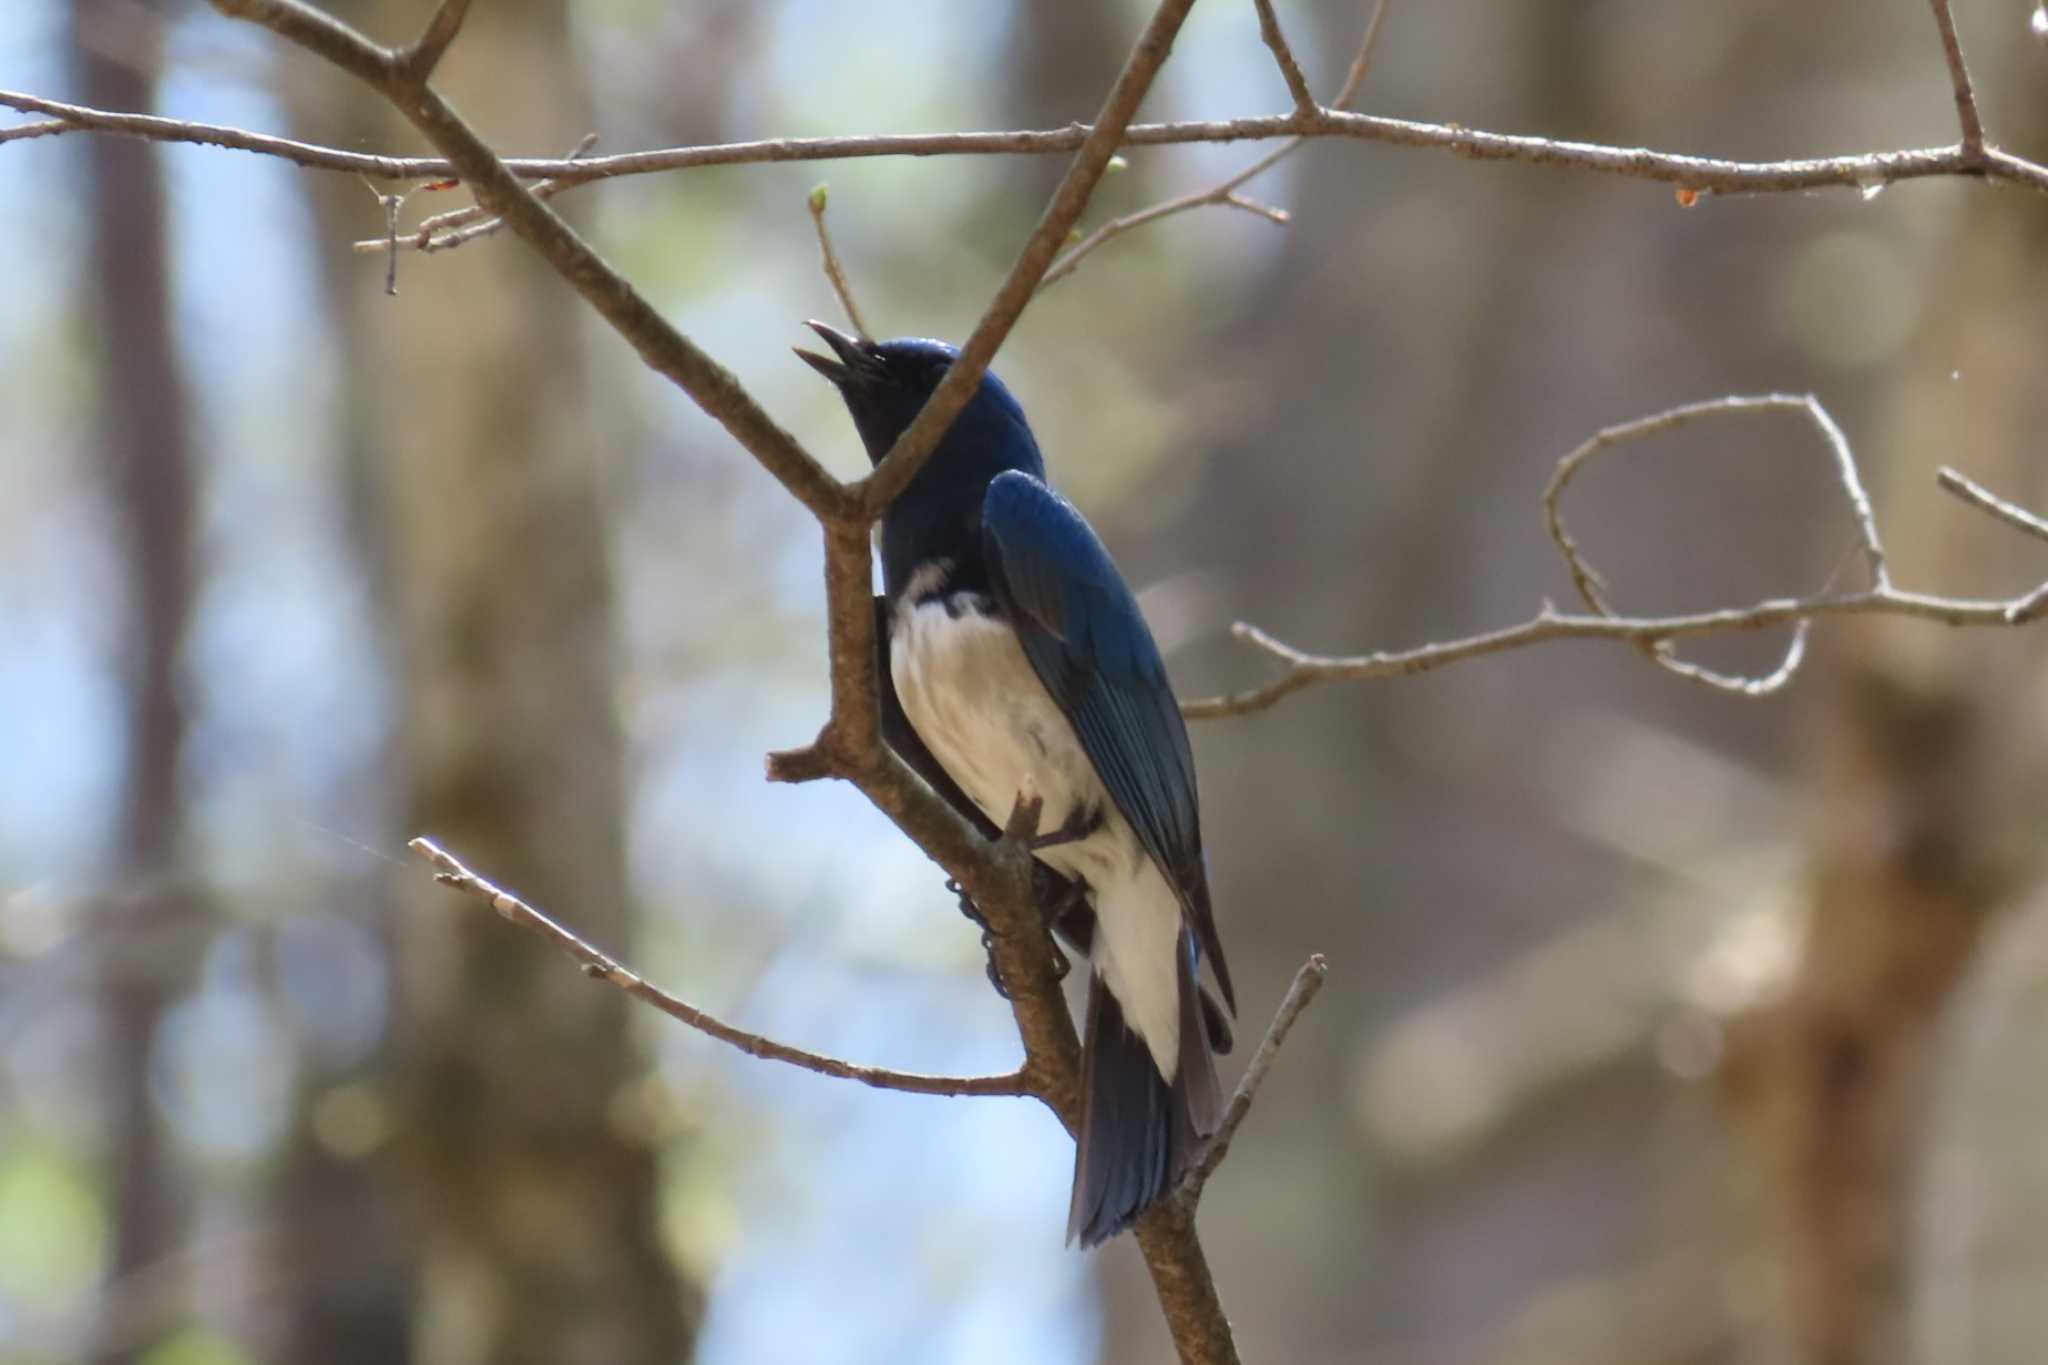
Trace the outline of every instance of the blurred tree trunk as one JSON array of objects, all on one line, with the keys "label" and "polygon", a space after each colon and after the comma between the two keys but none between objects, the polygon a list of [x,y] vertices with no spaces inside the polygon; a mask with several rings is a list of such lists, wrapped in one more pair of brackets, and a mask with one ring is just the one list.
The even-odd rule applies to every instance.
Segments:
[{"label": "blurred tree trunk", "polygon": [[[1798,971],[1788,990],[1736,1033],[1732,1093],[1762,1154],[1778,1217],[1776,1254],[1785,1292],[1780,1338],[1766,1347],[1803,1365],[1896,1365],[1915,1358],[1911,1317],[1917,1281],[1929,1273],[1916,1191],[1928,1176],[1934,1106],[1955,1039],[1944,1027],[1969,981],[1992,917],[2040,884],[2038,803],[2048,784],[2048,755],[2037,736],[2043,652],[2039,634],[1942,632],[1907,622],[1871,622],[1838,633],[1817,660],[1827,671],[1812,764],[1808,923]],[[1948,462],[2036,510],[2048,493],[2036,450],[2048,407],[2039,379],[2039,301],[2048,285],[2048,243],[2033,216],[1993,195],[1951,199],[1938,228],[1945,268],[1896,371],[1874,492],[1902,514],[1889,517],[1895,576],[1987,593],[2006,593],[2041,576],[2040,547],[1931,490],[1935,466]],[[2023,144],[2039,109],[1989,109],[2003,135]],[[2018,90],[2025,51],[2010,43],[1977,65],[1981,78],[2006,68]]]},{"label": "blurred tree trunk", "polygon": [[1819,815],[1812,838],[1807,932],[1798,974],[1785,995],[1742,1023],[1730,1073],[1751,1135],[1763,1148],[1786,1293],[1783,1337],[1772,1356],[1813,1365],[1897,1365],[1907,1358],[1906,1310],[1912,1243],[1912,1201],[1943,1020],[2006,882],[1996,862],[1999,747],[2004,741],[1960,657],[1914,659],[1894,631],[1861,631],[1837,662],[1822,721],[1814,796]]},{"label": "blurred tree trunk", "polygon": [[[316,1124],[317,1107],[341,1085],[364,1085],[363,1097],[388,1097],[390,1073],[406,1040],[387,1035],[386,1045],[366,1063],[338,1071],[302,1054],[296,1111],[269,1189],[270,1220],[291,1253],[274,1312],[280,1357],[297,1365],[406,1365],[413,1357],[411,1338],[412,1285],[419,1270],[411,1223],[401,1203],[390,1154],[369,1142],[342,1150]],[[334,357],[336,462],[332,480],[355,565],[366,582],[383,666],[395,667],[397,623],[392,563],[378,503],[379,467],[388,446],[389,408],[377,325],[391,310],[381,288],[381,271],[352,252],[350,243],[373,230],[376,210],[360,182],[345,176],[308,176],[299,183],[313,204],[313,261],[324,308],[319,324],[330,337]],[[351,146],[383,145],[392,133],[388,112],[370,96],[337,88],[330,77],[286,82],[281,97],[299,137]],[[372,907],[378,941],[395,959],[397,932],[380,864],[338,896],[344,902]],[[371,789],[357,795],[363,823],[386,846],[400,842],[385,776],[397,757],[388,744]]]},{"label": "blurred tree trunk", "polygon": [[[83,143],[90,179],[91,332],[98,346],[98,432],[126,567],[125,758],[112,887],[116,924],[104,976],[109,1033],[110,1141],[114,1211],[108,1278],[119,1285],[163,1259],[179,1242],[189,1210],[178,1186],[175,1152],[149,1092],[149,1061],[160,1017],[182,985],[181,953],[160,951],[165,942],[185,946],[192,891],[177,871],[180,808],[177,768],[185,728],[178,686],[179,649],[191,608],[193,478],[186,399],[171,322],[165,195],[157,148],[145,142],[96,138]],[[151,110],[160,55],[150,24],[124,23],[113,0],[79,0],[71,9],[70,52],[77,99],[101,108]],[[96,1354],[103,1361],[132,1361],[150,1345],[122,1315],[112,1314]]]},{"label": "blurred tree trunk", "polygon": [[[615,712],[615,615],[605,503],[608,418],[588,411],[586,323],[572,295],[509,240],[400,261],[399,298],[382,295],[383,264],[345,254],[342,239],[382,228],[361,186],[335,181],[323,203],[332,315],[349,368],[349,416],[372,466],[361,488],[360,541],[382,557],[380,602],[399,673],[398,802],[402,833],[430,832],[607,946],[629,949],[623,739]],[[672,1365],[689,1357],[697,1309],[657,1239],[657,1154],[611,1120],[638,1071],[625,1001],[408,867],[395,886],[400,1130],[393,1146],[417,1238],[411,1350],[428,1365]],[[563,3],[540,0],[478,11],[444,64],[438,83],[486,136],[507,149],[567,148],[590,124]],[[413,3],[343,5],[348,17],[389,40],[407,36],[422,16]],[[364,102],[347,115],[380,147],[417,142],[389,113]],[[331,1200],[337,1175],[312,1156],[294,1194]],[[454,206],[422,195],[408,217]],[[318,1331],[320,1303],[307,1301],[302,1330]],[[308,98],[300,117],[337,117]]]}]

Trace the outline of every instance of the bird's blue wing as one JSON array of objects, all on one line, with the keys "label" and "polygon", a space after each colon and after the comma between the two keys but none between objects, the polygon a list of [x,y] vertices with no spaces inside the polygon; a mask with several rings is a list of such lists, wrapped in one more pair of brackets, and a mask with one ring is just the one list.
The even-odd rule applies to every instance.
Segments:
[{"label": "bird's blue wing", "polygon": [[982,532],[994,593],[1010,616],[1031,666],[1069,721],[1114,802],[1177,894],[1226,1001],[1234,1011],[1233,993],[1214,927],[1201,846],[1194,765],[1185,727],[1161,657],[1132,594],[1094,531],[1071,504],[1031,475],[1011,470],[992,480],[983,504]]}]

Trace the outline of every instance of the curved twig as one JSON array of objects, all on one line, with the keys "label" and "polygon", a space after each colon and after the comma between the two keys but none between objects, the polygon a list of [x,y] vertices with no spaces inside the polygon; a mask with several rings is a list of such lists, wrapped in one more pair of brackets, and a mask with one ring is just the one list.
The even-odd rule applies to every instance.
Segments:
[{"label": "curved twig", "polygon": [[[1585,605],[1598,617],[1614,618],[1601,576],[1589,564],[1564,526],[1558,503],[1566,487],[1587,461],[1600,452],[1701,421],[1721,417],[1794,413],[1811,421],[1828,445],[1857,530],[1860,549],[1877,589],[1889,587],[1884,554],[1867,491],[1863,488],[1851,450],[1838,425],[1813,396],[1733,396],[1684,405],[1603,430],[1562,457],[1541,499],[1547,528]],[[1799,618],[1781,663],[1770,673],[1754,677],[1727,674],[1678,658],[1670,638],[1639,637],[1636,641],[1653,662],[1679,676],[1714,689],[1755,697],[1775,692],[1790,682],[1803,660],[1811,618]]]}]

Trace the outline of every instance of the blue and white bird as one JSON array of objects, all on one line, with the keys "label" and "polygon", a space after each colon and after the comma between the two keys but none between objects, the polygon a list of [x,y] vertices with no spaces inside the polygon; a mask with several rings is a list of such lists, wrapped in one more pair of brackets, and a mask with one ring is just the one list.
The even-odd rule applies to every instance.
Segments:
[{"label": "blue and white bird", "polygon": [[[991,374],[885,516],[880,531],[888,678],[910,728],[935,761],[949,800],[964,795],[990,829],[1006,820],[1021,793],[1044,801],[1036,859],[1075,885],[1093,913],[1093,930],[1082,934],[1092,969],[1085,1030],[1084,1097],[1067,1236],[1091,1247],[1125,1228],[1179,1180],[1218,1121],[1221,1103],[1213,1051],[1228,1049],[1227,1028],[1199,987],[1205,961],[1228,1008],[1236,1008],[1210,905],[1190,744],[1160,653],[1133,596],[1098,537],[1074,507],[1047,485],[1042,457],[1019,404]],[[838,387],[871,458],[879,462],[929,398],[956,355],[953,347],[924,338],[869,342],[811,322],[834,356],[797,352]]]}]

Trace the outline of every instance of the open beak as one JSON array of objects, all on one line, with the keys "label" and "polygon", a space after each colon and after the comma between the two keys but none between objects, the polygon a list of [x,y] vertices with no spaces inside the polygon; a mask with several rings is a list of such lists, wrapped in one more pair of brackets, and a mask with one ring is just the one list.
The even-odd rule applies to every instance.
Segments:
[{"label": "open beak", "polygon": [[801,348],[793,348],[796,355],[837,386],[843,388],[856,379],[859,373],[874,369],[874,359],[866,343],[815,319],[806,323],[835,352],[835,359]]}]

